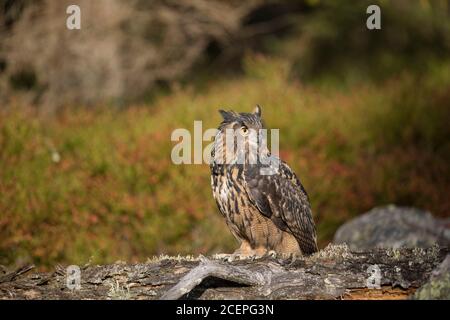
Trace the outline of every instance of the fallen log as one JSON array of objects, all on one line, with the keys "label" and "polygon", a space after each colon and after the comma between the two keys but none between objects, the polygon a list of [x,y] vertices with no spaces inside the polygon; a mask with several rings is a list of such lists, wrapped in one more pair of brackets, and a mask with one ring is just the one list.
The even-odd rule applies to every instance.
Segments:
[{"label": "fallen log", "polygon": [[56,268],[53,273],[28,272],[30,268],[21,268],[19,272],[2,276],[0,283],[0,299],[404,299],[413,295],[415,291],[427,282],[435,268],[439,266],[449,252],[448,248],[435,246],[430,248],[375,249],[368,251],[350,251],[346,245],[330,245],[312,256],[294,259],[268,256],[264,258],[228,261],[217,256],[207,257],[173,257],[163,256],[138,264],[128,264],[121,262],[109,265],[85,266],[79,269],[79,286],[70,286],[76,274],[66,271],[74,269]]}]

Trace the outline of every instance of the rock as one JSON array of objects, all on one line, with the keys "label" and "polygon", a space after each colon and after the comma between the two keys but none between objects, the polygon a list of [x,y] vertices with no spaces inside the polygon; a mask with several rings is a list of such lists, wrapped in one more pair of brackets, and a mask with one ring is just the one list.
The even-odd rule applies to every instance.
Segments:
[{"label": "rock", "polygon": [[390,205],[383,207],[378,207],[342,225],[337,231],[334,237],[333,243],[340,244],[347,243],[351,250],[365,250],[378,247],[382,248],[419,247],[423,248],[430,247],[436,244],[443,246],[450,246],[450,219],[443,220],[434,218],[430,213],[416,208],[400,207]]},{"label": "rock", "polygon": [[428,282],[416,291],[412,298],[418,300],[441,299],[450,300],[450,255],[447,255],[445,260],[433,271]]}]

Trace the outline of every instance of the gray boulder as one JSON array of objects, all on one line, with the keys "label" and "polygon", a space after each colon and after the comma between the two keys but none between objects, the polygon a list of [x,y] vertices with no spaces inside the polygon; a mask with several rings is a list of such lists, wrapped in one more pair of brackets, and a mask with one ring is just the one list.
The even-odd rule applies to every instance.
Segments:
[{"label": "gray boulder", "polygon": [[433,300],[437,299],[448,300],[450,299],[450,253],[443,262],[436,268],[433,271],[428,282],[418,289],[412,297],[412,299],[423,300]]},{"label": "gray boulder", "polygon": [[430,247],[436,244],[443,246],[450,246],[450,219],[439,219],[435,218],[428,212],[416,208],[400,207],[390,205],[383,207],[377,207],[346,223],[339,228],[335,234],[333,242],[337,244],[347,243],[351,250],[365,250],[378,247],[379,248],[423,247],[422,248]]}]

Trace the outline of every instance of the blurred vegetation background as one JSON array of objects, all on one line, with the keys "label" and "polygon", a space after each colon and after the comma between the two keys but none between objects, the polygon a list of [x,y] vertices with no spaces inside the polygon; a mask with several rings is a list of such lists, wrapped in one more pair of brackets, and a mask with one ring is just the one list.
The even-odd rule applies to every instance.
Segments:
[{"label": "blurred vegetation background", "polygon": [[[450,0],[327,1],[323,0],[186,1],[97,0],[61,1],[0,0],[0,264],[11,265],[30,261],[45,269],[58,263],[82,264],[88,261],[106,263],[118,260],[140,261],[157,254],[206,254],[232,251],[237,245],[219,214],[211,193],[208,165],[174,165],[171,161],[171,132],[178,127],[193,130],[193,120],[202,120],[204,129],[218,126],[220,107],[249,112],[257,102],[263,106],[263,116],[268,127],[280,129],[281,156],[296,172],[309,192],[321,247],[327,244],[340,224],[376,206],[391,203],[422,208],[442,217],[450,217]],[[66,30],[66,7],[70,4],[80,4],[82,20],[81,30]],[[372,3],[381,7],[382,30],[369,31],[366,27],[366,9]]]}]

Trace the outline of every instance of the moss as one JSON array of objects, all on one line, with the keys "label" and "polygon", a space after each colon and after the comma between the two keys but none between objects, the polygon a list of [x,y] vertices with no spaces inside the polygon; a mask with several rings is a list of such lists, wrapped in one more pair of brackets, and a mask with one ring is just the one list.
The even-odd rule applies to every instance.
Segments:
[{"label": "moss", "polygon": [[310,257],[309,259],[314,260],[312,261],[319,260],[326,260],[330,259],[335,260],[340,260],[352,258],[353,256],[347,244],[338,244],[340,245],[332,244],[328,244],[326,247]]},{"label": "moss", "polygon": [[175,261],[200,261],[200,256],[187,255],[185,256],[179,255],[175,256],[171,256],[163,254],[160,254],[162,255],[152,257],[147,259],[147,263],[155,263],[166,260]]},{"label": "moss", "polygon": [[394,248],[392,249],[387,249],[386,251],[386,255],[390,257],[391,257],[396,260],[400,260],[402,256],[401,254],[401,250]]},{"label": "moss", "polygon": [[423,300],[432,300],[439,299],[450,300],[450,274],[448,273],[440,277],[432,280],[416,291],[413,297],[414,299]]},{"label": "moss", "polygon": [[133,299],[133,295],[130,291],[130,287],[121,285],[118,280],[114,280],[110,282],[110,289],[107,294],[107,295],[110,299],[117,300],[129,300]]}]

